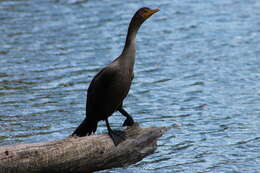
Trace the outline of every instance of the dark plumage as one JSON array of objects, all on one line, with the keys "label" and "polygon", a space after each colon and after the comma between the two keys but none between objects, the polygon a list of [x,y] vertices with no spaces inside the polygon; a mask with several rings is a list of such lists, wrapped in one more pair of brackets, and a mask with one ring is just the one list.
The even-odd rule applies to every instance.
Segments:
[{"label": "dark plumage", "polygon": [[124,48],[120,56],[117,58],[110,64],[101,70],[93,79],[88,89],[87,97],[86,112],[86,117],[77,129],[73,132],[72,136],[81,136],[90,135],[96,131],[98,122],[105,119],[108,132],[113,141],[115,145],[117,145],[126,138],[122,131],[116,131],[111,129],[109,125],[108,118],[110,116],[116,111],[118,111],[126,117],[126,119],[123,124],[123,126],[132,126],[134,122],[133,118],[122,108],[124,98],[126,97],[129,91],[133,77],[133,70],[135,59],[136,46],[135,45],[135,40],[137,32],[142,23],[153,14],[159,11],[158,9],[152,10],[148,8],[141,8],[136,12],[131,21],[129,25],[127,36]]}]

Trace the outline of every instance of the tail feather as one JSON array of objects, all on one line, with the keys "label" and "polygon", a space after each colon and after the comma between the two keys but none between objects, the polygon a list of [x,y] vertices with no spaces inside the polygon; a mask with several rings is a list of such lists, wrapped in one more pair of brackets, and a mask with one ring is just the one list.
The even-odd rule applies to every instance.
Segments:
[{"label": "tail feather", "polygon": [[81,136],[91,135],[93,132],[94,134],[97,128],[97,121],[92,120],[88,120],[86,117],[83,121],[76,129],[72,134],[72,136],[76,136],[83,137]]}]

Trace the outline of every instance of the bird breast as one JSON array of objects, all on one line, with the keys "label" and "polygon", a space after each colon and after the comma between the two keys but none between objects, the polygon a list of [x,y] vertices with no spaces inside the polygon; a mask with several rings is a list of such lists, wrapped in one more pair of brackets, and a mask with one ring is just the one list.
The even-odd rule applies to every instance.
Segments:
[{"label": "bird breast", "polygon": [[131,84],[131,80],[132,72],[129,70],[125,71],[119,71],[119,73],[117,73],[116,81],[114,82],[115,86],[114,86],[117,91],[122,93],[118,95],[121,95],[122,94],[124,98],[128,94]]}]

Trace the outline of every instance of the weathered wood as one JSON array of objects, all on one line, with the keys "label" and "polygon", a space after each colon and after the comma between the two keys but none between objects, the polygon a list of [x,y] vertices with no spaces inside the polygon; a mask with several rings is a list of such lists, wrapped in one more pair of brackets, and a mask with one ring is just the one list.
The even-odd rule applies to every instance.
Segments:
[{"label": "weathered wood", "polygon": [[2,173],[27,172],[25,173],[34,172],[79,172],[90,172],[112,168],[117,167],[124,167],[142,160],[146,156],[153,153],[156,148],[156,141],[166,131],[166,127],[155,127],[141,128],[135,124],[134,126],[125,130],[127,139],[116,147],[114,145],[110,137],[106,134],[102,134],[83,137],[72,137],[61,140],[47,142],[28,144],[22,144],[11,146],[4,146],[0,147],[0,172]]}]

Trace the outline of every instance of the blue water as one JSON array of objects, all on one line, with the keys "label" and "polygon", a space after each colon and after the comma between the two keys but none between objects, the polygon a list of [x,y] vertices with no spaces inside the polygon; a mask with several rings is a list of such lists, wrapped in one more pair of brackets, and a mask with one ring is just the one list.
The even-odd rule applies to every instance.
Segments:
[{"label": "blue water", "polygon": [[[75,129],[84,117],[86,90],[92,78],[99,70],[119,55],[122,49],[129,21],[136,10],[141,7],[146,6],[162,9],[144,23],[137,36],[137,53],[135,69],[135,78],[130,92],[125,102],[125,108],[142,127],[155,126],[165,126],[170,129],[158,142],[158,148],[154,154],[147,157],[142,161],[127,168],[114,169],[102,172],[125,173],[138,172],[142,173],[159,172],[167,173],[176,172],[248,172],[253,173],[260,172],[260,0],[229,0],[207,1],[191,0],[179,1],[175,0],[149,1],[134,0],[129,2],[101,0],[1,0],[0,5],[0,146],[6,145],[46,141],[65,138]],[[113,128],[118,128],[122,123],[124,119],[118,112],[110,120]],[[98,133],[105,133],[106,129],[102,121],[98,129]]]}]

